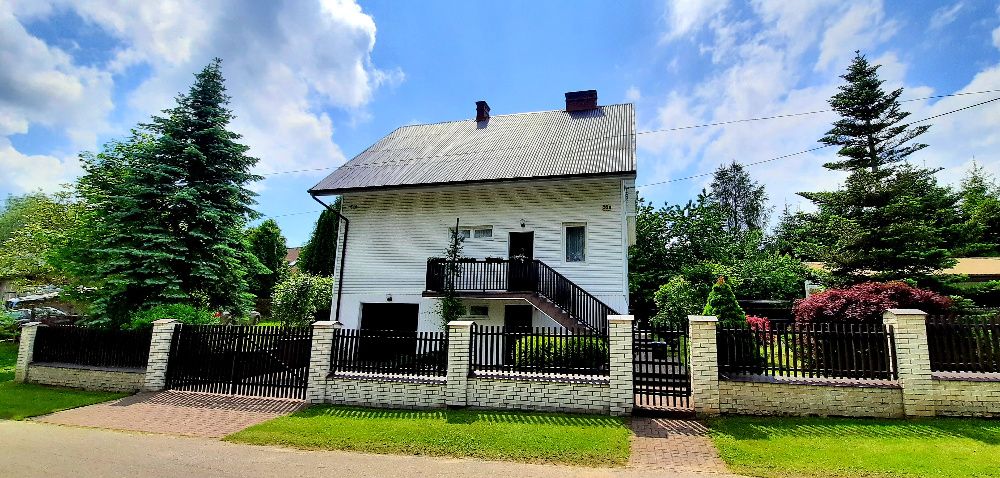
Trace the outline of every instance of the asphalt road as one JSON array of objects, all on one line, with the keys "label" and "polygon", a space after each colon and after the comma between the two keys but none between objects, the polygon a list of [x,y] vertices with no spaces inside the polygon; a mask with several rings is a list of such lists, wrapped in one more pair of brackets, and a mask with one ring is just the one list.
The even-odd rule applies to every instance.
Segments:
[{"label": "asphalt road", "polygon": [[222,477],[246,478],[251,477],[403,477],[407,478],[477,476],[506,477],[636,477],[653,476],[700,477],[724,475],[656,470],[583,468],[549,465],[536,465],[463,459],[410,456],[376,455],[342,452],[310,451],[232,444],[210,439],[111,431],[31,422],[0,421],[0,476],[31,478],[152,476],[171,478]]}]

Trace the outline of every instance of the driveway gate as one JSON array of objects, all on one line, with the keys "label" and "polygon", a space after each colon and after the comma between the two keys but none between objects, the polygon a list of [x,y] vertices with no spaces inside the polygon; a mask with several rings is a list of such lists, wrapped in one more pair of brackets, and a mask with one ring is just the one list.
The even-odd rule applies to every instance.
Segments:
[{"label": "driveway gate", "polygon": [[639,408],[676,408],[685,409],[690,408],[691,383],[689,370],[688,333],[686,325],[676,327],[641,325],[637,324],[633,331],[634,375],[633,379],[635,398],[635,406]]},{"label": "driveway gate", "polygon": [[175,328],[167,373],[167,389],[226,394],[305,399],[311,348],[311,327],[294,328],[259,326],[191,325],[178,324]]}]

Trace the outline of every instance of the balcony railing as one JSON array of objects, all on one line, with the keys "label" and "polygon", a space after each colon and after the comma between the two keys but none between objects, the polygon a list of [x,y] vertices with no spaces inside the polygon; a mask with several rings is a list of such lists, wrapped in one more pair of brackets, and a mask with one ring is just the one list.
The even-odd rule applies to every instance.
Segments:
[{"label": "balcony railing", "polygon": [[427,261],[426,290],[439,293],[444,291],[448,283],[453,284],[455,292],[466,293],[509,292],[535,294],[552,302],[581,324],[592,330],[603,333],[607,332],[607,316],[617,314],[615,310],[544,263],[538,260],[502,259],[461,259],[453,263],[441,258],[432,258]]}]

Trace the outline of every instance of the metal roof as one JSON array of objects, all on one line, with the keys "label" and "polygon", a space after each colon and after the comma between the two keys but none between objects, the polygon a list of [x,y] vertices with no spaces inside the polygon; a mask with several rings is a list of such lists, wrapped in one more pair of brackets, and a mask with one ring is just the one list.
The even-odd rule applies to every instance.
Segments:
[{"label": "metal roof", "polygon": [[308,191],[313,195],[336,194],[348,191],[439,184],[579,176],[634,174],[636,169],[634,108],[630,103],[597,107],[593,110],[576,112],[554,111],[498,115],[481,122],[470,120],[400,127],[340,167]]}]

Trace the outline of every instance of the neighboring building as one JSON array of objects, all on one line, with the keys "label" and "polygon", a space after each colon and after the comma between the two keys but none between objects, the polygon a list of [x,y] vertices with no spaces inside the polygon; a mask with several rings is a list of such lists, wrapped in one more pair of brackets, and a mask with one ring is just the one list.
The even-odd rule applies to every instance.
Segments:
[{"label": "neighboring building", "polygon": [[287,247],[286,250],[286,262],[290,268],[294,269],[297,265],[301,251],[302,247]]},{"label": "neighboring building", "polygon": [[[1000,257],[967,257],[965,258],[956,258],[956,265],[950,268],[941,270],[937,273],[944,274],[964,275],[967,276],[969,282],[983,282],[1000,280]],[[816,270],[824,270],[826,265],[822,262],[804,262],[809,267]]]},{"label": "neighboring building", "polygon": [[565,110],[490,116],[487,102],[477,102],[477,119],[400,127],[333,172],[309,191],[312,196],[342,196],[342,222],[332,316],[349,328],[438,330],[442,327],[436,307],[445,279],[445,263],[428,260],[443,256],[457,219],[464,242],[463,256],[476,259],[462,262],[456,286],[477,323],[514,326],[561,326],[606,329],[606,314],[628,312],[627,248],[634,240],[636,202],[634,181],[636,176],[634,109],[631,104],[597,106],[596,90],[567,93]]}]

